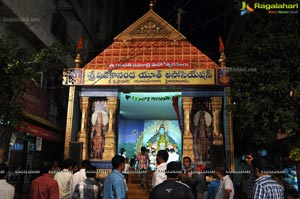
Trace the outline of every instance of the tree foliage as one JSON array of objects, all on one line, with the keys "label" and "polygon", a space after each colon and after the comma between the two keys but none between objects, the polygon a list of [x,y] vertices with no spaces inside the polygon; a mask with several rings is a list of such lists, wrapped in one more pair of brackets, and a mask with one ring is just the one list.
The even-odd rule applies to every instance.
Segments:
[{"label": "tree foliage", "polygon": [[275,15],[264,13],[257,11],[250,15],[246,30],[238,46],[234,49],[230,49],[227,53],[230,67],[247,69],[242,72],[231,72],[231,96],[234,103],[232,107],[234,115],[234,134],[246,142],[251,140],[258,145],[271,142],[275,137],[278,132],[287,133],[298,133],[300,128],[300,100],[299,96],[290,96],[290,91],[300,91],[300,39],[299,22],[296,15]]},{"label": "tree foliage", "polygon": [[0,101],[0,145],[7,145],[12,134],[16,129],[23,117],[22,112],[24,108],[24,102],[21,95],[24,94],[25,90],[30,88],[26,87],[27,83],[30,81],[36,82],[37,72],[43,72],[47,75],[56,75],[57,80],[59,80],[62,73],[63,68],[65,68],[65,64],[64,64],[67,53],[66,48],[56,43],[49,47],[44,47],[40,49],[24,49],[20,48],[17,37],[11,33],[4,33],[0,35],[0,89],[1,96]]}]

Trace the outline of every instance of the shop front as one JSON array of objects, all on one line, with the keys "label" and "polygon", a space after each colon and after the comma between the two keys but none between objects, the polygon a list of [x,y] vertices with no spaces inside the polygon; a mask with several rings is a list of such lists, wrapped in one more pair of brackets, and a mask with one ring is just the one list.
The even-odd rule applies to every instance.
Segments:
[{"label": "shop front", "polygon": [[51,99],[51,98],[44,89],[32,83],[28,83],[26,86],[26,91],[21,95],[23,98],[25,106],[23,112],[23,119],[17,127],[15,132],[12,134],[9,145],[9,149],[6,154],[6,158],[9,168],[8,180],[16,187],[16,195],[18,197],[25,193],[28,193],[31,180],[39,174],[39,166],[42,161],[54,162],[55,160],[59,161],[62,160],[62,156],[63,146],[63,131],[58,122],[57,117],[57,108],[55,103]]}]

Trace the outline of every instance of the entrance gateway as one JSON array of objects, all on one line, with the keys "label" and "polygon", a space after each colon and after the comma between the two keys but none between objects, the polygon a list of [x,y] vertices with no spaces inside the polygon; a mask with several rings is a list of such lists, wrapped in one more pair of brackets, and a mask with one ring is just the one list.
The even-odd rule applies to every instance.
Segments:
[{"label": "entrance gateway", "polygon": [[[111,158],[123,148],[127,151],[127,158],[131,158],[140,151],[141,146],[145,146],[148,150],[150,157],[155,157],[156,152],[161,149],[169,150],[171,158],[177,159],[188,155],[198,166],[213,166],[227,161],[228,168],[233,170],[233,145],[231,115],[225,108],[230,102],[228,95],[228,87],[229,80],[225,66],[225,59],[224,52],[221,48],[220,66],[187,41],[185,37],[151,9],[147,13],[117,36],[112,44],[80,69],[80,52],[75,58],[75,68],[65,70],[63,76],[63,85],[70,86],[64,157],[70,157],[70,143],[82,143],[81,159],[89,159],[101,168],[110,163]],[[80,113],[76,108],[80,103]],[[155,168],[155,162],[151,162],[153,169]],[[82,124],[77,128],[76,123]]]}]

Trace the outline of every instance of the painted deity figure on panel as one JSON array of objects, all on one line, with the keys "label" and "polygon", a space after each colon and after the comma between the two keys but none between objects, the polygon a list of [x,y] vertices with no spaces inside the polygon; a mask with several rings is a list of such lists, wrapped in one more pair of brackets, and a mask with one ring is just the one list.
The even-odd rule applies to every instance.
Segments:
[{"label": "painted deity figure on panel", "polygon": [[103,111],[97,111],[93,113],[92,118],[91,140],[91,152],[90,157],[96,159],[102,159],[104,146],[105,131],[107,123],[107,113]]},{"label": "painted deity figure on panel", "polygon": [[194,116],[194,122],[195,126],[194,133],[194,139],[196,142],[197,147],[196,148],[197,152],[197,156],[196,159],[201,162],[203,161],[207,161],[211,159],[210,155],[211,135],[211,130],[209,127],[212,122],[211,114],[205,111],[198,111]]}]

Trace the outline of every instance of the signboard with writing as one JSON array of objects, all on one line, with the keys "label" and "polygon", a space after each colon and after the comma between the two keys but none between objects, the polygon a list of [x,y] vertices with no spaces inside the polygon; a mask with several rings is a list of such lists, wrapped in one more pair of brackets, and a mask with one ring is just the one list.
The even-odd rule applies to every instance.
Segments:
[{"label": "signboard with writing", "polygon": [[178,70],[172,69],[158,70],[94,70],[88,69],[83,71],[83,82],[79,84],[76,84],[76,81],[68,81],[66,78],[63,82],[63,85],[114,85],[118,86],[139,85],[215,85],[215,73],[214,69],[184,69]]},{"label": "signboard with writing", "polygon": [[111,69],[127,69],[125,70],[132,69],[168,69],[172,68],[177,69],[187,69],[191,68],[191,65],[189,61],[150,61],[146,62],[123,62],[125,63],[119,62],[114,62],[108,63],[108,68]]},{"label": "signboard with writing", "polygon": [[48,140],[55,141],[60,141],[62,137],[61,135],[51,131],[38,126],[36,126],[27,122],[23,121],[22,121],[20,125],[17,128],[17,130],[22,131],[20,132],[28,133],[35,136]]}]

